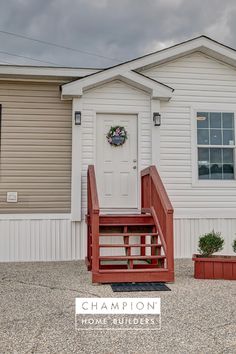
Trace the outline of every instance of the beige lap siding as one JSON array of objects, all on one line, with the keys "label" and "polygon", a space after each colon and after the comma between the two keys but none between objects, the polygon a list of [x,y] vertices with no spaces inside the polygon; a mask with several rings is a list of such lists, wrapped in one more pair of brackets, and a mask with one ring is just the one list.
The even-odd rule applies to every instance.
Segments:
[{"label": "beige lap siding", "polygon": [[[8,82],[0,81],[0,103],[2,107],[1,145],[0,166],[0,213],[65,213],[70,212],[71,178],[71,101],[61,101],[59,83],[36,83]],[[6,198],[8,191],[18,192],[18,203],[7,203]]]}]

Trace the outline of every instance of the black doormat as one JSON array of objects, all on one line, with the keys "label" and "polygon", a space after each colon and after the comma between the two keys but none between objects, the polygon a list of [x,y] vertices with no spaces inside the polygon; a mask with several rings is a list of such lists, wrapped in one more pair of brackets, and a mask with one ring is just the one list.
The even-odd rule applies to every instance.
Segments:
[{"label": "black doormat", "polygon": [[151,282],[147,282],[145,283],[112,283],[111,286],[113,292],[128,292],[147,291],[170,291],[172,290],[163,283]]}]

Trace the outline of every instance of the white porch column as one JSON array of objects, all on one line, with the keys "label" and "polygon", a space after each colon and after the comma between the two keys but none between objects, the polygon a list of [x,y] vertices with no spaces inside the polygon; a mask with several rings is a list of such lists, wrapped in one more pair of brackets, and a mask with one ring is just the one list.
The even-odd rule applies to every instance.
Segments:
[{"label": "white porch column", "polygon": [[156,166],[157,168],[157,170],[159,170],[160,158],[160,126],[154,126],[153,119],[153,113],[156,112],[160,112],[160,100],[151,98],[151,110],[152,130],[152,164]]},{"label": "white porch column", "polygon": [[72,105],[72,165],[71,170],[72,168],[71,185],[71,217],[72,221],[81,221],[81,186],[82,152],[82,125],[75,125],[75,121],[74,117],[75,115],[75,111],[81,111],[81,121],[83,121],[82,106],[82,98],[73,98]]}]

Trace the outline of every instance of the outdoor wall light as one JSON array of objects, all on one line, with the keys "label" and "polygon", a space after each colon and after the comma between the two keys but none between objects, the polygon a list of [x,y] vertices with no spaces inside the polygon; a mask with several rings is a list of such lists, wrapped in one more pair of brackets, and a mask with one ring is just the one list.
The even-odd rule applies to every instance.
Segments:
[{"label": "outdoor wall light", "polygon": [[75,111],[74,116],[75,121],[75,125],[81,125],[81,111]]},{"label": "outdoor wall light", "polygon": [[154,126],[160,126],[161,124],[161,114],[158,112],[154,112],[153,114],[153,118]]}]

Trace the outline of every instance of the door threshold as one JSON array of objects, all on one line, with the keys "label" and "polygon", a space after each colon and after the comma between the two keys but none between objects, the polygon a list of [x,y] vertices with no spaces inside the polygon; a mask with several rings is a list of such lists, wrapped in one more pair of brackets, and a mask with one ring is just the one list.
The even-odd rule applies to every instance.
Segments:
[{"label": "door threshold", "polygon": [[100,210],[100,214],[111,214],[109,215],[116,214],[140,214],[141,212],[141,210],[137,208],[112,208],[114,209],[110,208],[108,209],[106,208],[101,208]]}]

